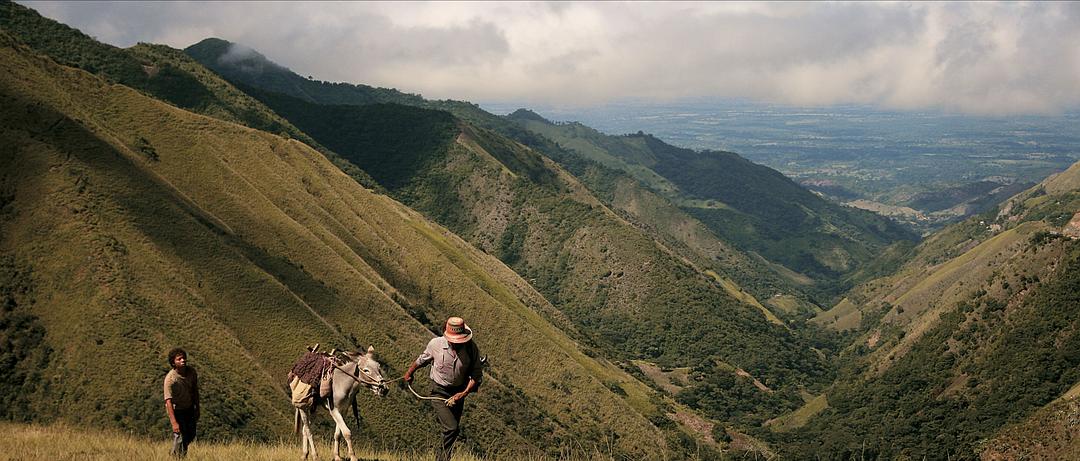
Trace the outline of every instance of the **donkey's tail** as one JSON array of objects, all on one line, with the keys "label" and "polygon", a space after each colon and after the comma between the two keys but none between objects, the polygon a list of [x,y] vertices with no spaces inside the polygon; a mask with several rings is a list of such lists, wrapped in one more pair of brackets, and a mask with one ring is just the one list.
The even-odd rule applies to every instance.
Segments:
[{"label": "donkey's tail", "polygon": [[357,430],[359,430],[361,422],[359,416],[355,393],[352,398],[352,403],[351,401],[352,409],[353,413],[356,424]]}]

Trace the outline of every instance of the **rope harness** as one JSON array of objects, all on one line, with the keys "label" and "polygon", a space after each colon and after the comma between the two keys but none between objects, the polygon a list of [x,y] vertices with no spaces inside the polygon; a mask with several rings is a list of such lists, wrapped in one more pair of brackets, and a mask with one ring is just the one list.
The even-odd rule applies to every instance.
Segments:
[{"label": "rope harness", "polygon": [[[331,364],[336,368],[355,380],[360,383],[370,387],[378,387],[387,386],[392,383],[403,380],[403,376],[392,380],[379,380],[366,373],[363,373],[363,370],[359,370],[367,380],[363,379],[360,375],[356,375],[342,368],[336,364]],[[435,401],[447,402],[451,399],[431,396],[422,396],[419,394],[412,388],[411,383],[406,383],[406,385],[409,390],[417,399]]]},{"label": "rope harness", "polygon": [[354,374],[340,367],[337,363],[331,362],[331,365],[338,370],[344,373],[355,380],[359,383],[374,389],[381,387],[385,387],[387,384],[397,380],[386,381],[388,380],[377,379],[357,366],[357,371],[363,374],[366,379],[362,379],[360,375]]},{"label": "rope harness", "polygon": [[426,397],[420,395],[412,388],[411,383],[406,382],[406,384],[411,393],[419,400],[424,400],[439,401],[449,404],[450,399],[446,398],[437,397],[431,396]]},{"label": "rope harness", "polygon": [[[310,374],[317,369],[316,363],[318,359],[325,360],[334,368],[342,372],[359,383],[372,389],[387,388],[389,384],[405,379],[404,377],[388,380],[377,378],[362,369],[357,365],[357,373],[350,372],[339,365],[342,360],[336,354],[336,350],[328,354],[320,354],[315,352],[319,345],[315,345],[293,369],[301,372],[295,375]],[[431,396],[422,396],[413,389],[410,382],[406,382],[406,387],[418,400],[437,401],[445,403],[449,406],[454,404],[453,399]],[[487,361],[485,356],[481,360],[481,367]]]}]

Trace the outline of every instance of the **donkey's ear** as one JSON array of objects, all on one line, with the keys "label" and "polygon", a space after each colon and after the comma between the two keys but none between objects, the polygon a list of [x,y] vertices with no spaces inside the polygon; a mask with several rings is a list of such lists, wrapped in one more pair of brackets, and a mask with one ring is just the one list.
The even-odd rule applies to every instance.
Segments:
[{"label": "donkey's ear", "polygon": [[374,357],[375,351],[373,345],[369,345],[368,349],[367,350],[367,356],[370,357]]}]

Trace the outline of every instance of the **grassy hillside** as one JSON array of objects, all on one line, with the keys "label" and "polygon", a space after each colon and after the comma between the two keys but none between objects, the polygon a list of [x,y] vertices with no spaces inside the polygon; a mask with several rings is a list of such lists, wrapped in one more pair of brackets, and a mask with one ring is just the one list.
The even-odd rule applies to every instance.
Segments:
[{"label": "grassy hillside", "polygon": [[[110,430],[80,428],[64,425],[19,425],[0,422],[0,432],[6,435],[0,439],[0,460],[78,459],[89,461],[110,461],[118,459],[159,460],[163,461],[174,459],[168,454],[172,444],[164,435],[145,437]],[[300,452],[298,446],[290,441],[255,442],[245,441],[212,442],[199,440],[192,446],[186,459],[194,461],[262,461],[295,460]],[[367,447],[364,441],[357,441],[356,452],[359,459],[366,461],[406,461],[433,457],[431,450],[386,450]],[[570,448],[553,459],[566,460],[615,460],[615,453],[598,449],[590,451],[579,448]],[[453,461],[539,460],[544,458],[526,455],[501,456],[497,455],[481,456],[460,448],[454,452]],[[331,445],[316,441],[317,452],[324,458],[330,453]]]},{"label": "grassy hillside", "polygon": [[[917,239],[914,235],[887,219],[868,212],[842,207],[821,199],[776,171],[750,162],[733,153],[712,151],[700,152],[674,147],[652,136],[641,133],[622,136],[608,136],[576,123],[554,124],[528,111],[519,111],[509,116],[527,129],[549,138],[584,157],[609,167],[624,171],[678,204],[719,236],[743,250],[757,252],[767,259],[829,285],[838,282],[872,260],[876,254],[894,242]],[[825,293],[836,293],[836,286]]]},{"label": "grassy hillside", "polygon": [[378,188],[367,174],[320,145],[304,133],[254,99],[240,91],[181,51],[165,46],[141,43],[128,49],[122,49],[101,43],[75,29],[43,17],[32,9],[4,0],[0,5],[0,28],[39,53],[47,56],[64,65],[82,69],[115,83],[119,83],[181,108],[226,121],[243,124],[253,128],[298,139],[320,151],[337,166],[366,187]]},{"label": "grassy hillside", "polygon": [[1080,417],[1080,402],[1077,398],[1079,388],[1074,386],[1071,391],[1035,412],[1023,421],[1007,426],[992,438],[981,443],[979,455],[982,460],[1035,459],[1075,460],[1080,458],[1080,426],[1076,422]]},{"label": "grassy hillside", "polygon": [[[552,453],[572,444],[611,446],[614,453],[651,457],[665,453],[666,441],[646,417],[654,415],[648,389],[612,365],[586,356],[570,339],[538,314],[554,309],[504,265],[391,199],[367,191],[306,144],[188,112],[90,74],[38,57],[3,33],[0,83],[2,129],[0,250],[3,265],[4,337],[12,339],[2,380],[5,417],[113,427],[140,433],[158,432],[165,424],[159,395],[165,349],[185,345],[204,380],[205,411],[202,426],[206,439],[277,438],[291,431],[289,408],[281,388],[284,374],[305,344],[316,342],[345,348],[374,344],[392,374],[399,373],[429,337],[439,319],[459,312],[478,330],[478,341],[493,363],[483,392],[470,400],[467,446],[478,453]],[[383,400],[361,396],[364,423],[357,436],[371,447],[422,447],[430,443],[434,424],[424,407],[400,391]],[[559,367],[535,367],[539,355]]]},{"label": "grassy hillside", "polygon": [[[730,279],[691,260],[710,262],[729,250],[689,217],[684,229],[702,237],[696,245],[713,253],[680,252],[693,239],[668,239],[677,249],[656,241],[658,232],[647,232],[606,206],[586,185],[544,156],[501,134],[511,123],[485,113],[481,125],[497,127],[495,131],[470,122],[477,116],[453,101],[404,101],[411,106],[369,103],[368,99],[341,98],[351,104],[319,105],[293,87],[289,95],[268,91],[277,86],[252,87],[264,80],[252,77],[257,73],[289,73],[271,80],[307,80],[248,51],[260,65],[242,66],[229,63],[228,48],[207,52],[207,46],[223,43],[208,39],[187,51],[226,76],[237,76],[239,86],[325,145],[370,173],[394,196],[510,265],[572,321],[584,341],[595,345],[609,357],[642,358],[671,365],[695,365],[719,360],[743,366],[774,385],[791,389],[786,397],[796,396],[795,387],[821,384],[828,371],[821,357],[811,350],[811,343],[781,326],[778,318]],[[308,81],[311,92],[363,91],[364,86]],[[448,112],[429,108],[452,109],[458,126],[448,134]],[[724,272],[735,273],[739,269],[728,265]],[[251,73],[237,67],[259,68]]]},{"label": "grassy hillside", "polygon": [[[800,287],[769,269],[769,265],[743,253],[715,236],[713,232],[664,197],[640,185],[635,179],[643,181],[658,190],[671,191],[675,189],[668,181],[644,166],[630,164],[605,153],[606,157],[579,155],[587,149],[568,149],[565,139],[523,128],[513,119],[495,116],[470,103],[450,100],[433,101],[392,90],[352,84],[324,82],[303,77],[269,60],[253,50],[219,39],[206,39],[186,49],[191,56],[248,91],[263,91],[263,98],[276,98],[280,104],[276,107],[279,113],[297,105],[283,100],[274,94],[290,96],[302,102],[316,103],[331,107],[344,105],[397,104],[449,112],[473,126],[486,129],[526,145],[557,162],[580,180],[608,207],[703,270],[712,270],[720,275],[728,286],[738,287],[736,296],[771,297],[779,293],[808,300]],[[604,148],[617,149],[626,147],[616,138],[610,142],[603,142]],[[319,124],[304,129],[309,131],[319,129]],[[806,314],[800,309],[792,318]],[[298,114],[292,111],[294,122]]]},{"label": "grassy hillside", "polygon": [[[1062,233],[1080,206],[1080,192],[1075,186],[1080,167],[1074,167],[1013,198],[987,213],[950,227],[927,239],[898,273],[860,286],[833,310],[818,317],[826,325],[856,314],[861,323],[851,328],[861,333],[843,355],[840,376],[829,393],[829,407],[795,433],[771,438],[803,456],[826,455],[921,458],[945,455],[962,458],[999,453],[1076,453],[1072,447],[1053,441],[1067,432],[1048,423],[1049,436],[1035,436],[1035,442],[1053,445],[1045,451],[1031,445],[1015,445],[1020,421],[1050,421],[1068,407],[1052,403],[1080,381],[1080,309],[1080,242]],[[987,446],[985,441],[1007,425],[1013,427]]]},{"label": "grassy hillside", "polygon": [[[645,186],[647,179],[637,178],[616,167],[610,167],[604,158],[586,158],[566,149],[561,138],[558,143],[550,142],[547,131],[533,137],[519,136],[532,148],[542,152],[571,173],[590,189],[601,202],[639,229],[697,267],[701,271],[716,279],[736,297],[763,309],[767,318],[775,318],[777,314],[791,320],[804,316],[808,311],[802,307],[813,305],[803,283],[790,278],[756,255],[746,253],[720,238],[703,223],[678,206],[662,193]],[[773,306],[771,310],[763,306],[764,301],[777,296],[792,299],[798,308],[787,310]],[[525,111],[518,111],[515,120]]]},{"label": "grassy hillside", "polygon": [[[786,407],[785,398],[797,402],[797,387],[820,385],[829,373],[821,357],[811,350],[811,343],[764,316],[772,313],[729,280],[701,269],[609,209],[583,184],[547,158],[499,134],[458,119],[452,126],[446,112],[393,104],[323,105],[242,85],[244,89],[324,144],[369,172],[396,197],[511,266],[560,310],[547,318],[555,322],[568,318],[580,334],[578,338],[599,348],[605,355],[622,359],[644,358],[672,365],[707,364],[719,360],[741,366],[789,392],[761,408],[765,419]],[[709,400],[709,405],[722,405],[733,397]]]}]

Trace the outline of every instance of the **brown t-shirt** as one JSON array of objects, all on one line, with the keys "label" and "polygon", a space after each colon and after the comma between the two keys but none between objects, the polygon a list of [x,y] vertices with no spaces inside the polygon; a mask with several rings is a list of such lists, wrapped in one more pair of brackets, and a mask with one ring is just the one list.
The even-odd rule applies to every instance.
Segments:
[{"label": "brown t-shirt", "polygon": [[167,374],[164,381],[164,399],[167,401],[171,399],[175,409],[181,410],[193,408],[195,402],[194,401],[198,384],[197,374],[194,368],[186,367],[187,371],[184,376],[174,369]]}]

